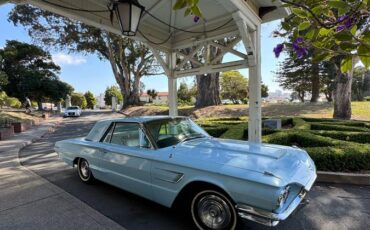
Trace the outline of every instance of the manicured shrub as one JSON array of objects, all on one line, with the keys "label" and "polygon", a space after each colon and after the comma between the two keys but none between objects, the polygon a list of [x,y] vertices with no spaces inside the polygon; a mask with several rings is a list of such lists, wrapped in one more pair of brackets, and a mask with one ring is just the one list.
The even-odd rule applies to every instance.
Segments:
[{"label": "manicured shrub", "polygon": [[282,127],[290,125],[293,125],[293,118],[281,118]]},{"label": "manicured shrub", "polygon": [[282,132],[272,134],[265,137],[264,136],[264,141],[268,142],[269,143],[277,144],[290,146],[294,145],[300,147],[313,147],[332,146],[336,145],[336,142],[330,138],[326,137],[319,136],[305,131],[297,132],[298,131],[292,132],[286,132],[282,131]]},{"label": "manicured shrub", "polygon": [[293,122],[294,129],[297,129],[301,130],[306,129],[306,130],[310,129],[310,124],[306,122],[306,121],[301,118],[293,118],[292,124]]},{"label": "manicured shrub", "polygon": [[336,122],[341,121],[337,119],[325,118],[307,118],[305,117],[301,119],[305,120],[303,121],[310,122]]},{"label": "manicured shrub", "polygon": [[270,135],[264,136],[263,137],[263,142],[274,144],[278,144],[283,145],[290,146],[292,145],[291,141],[291,137],[292,135],[288,132],[278,132]]},{"label": "manicured shrub", "polygon": [[209,121],[239,121],[244,120],[240,117],[221,117],[217,118],[210,118]]},{"label": "manicured shrub", "polygon": [[[281,131],[279,130],[267,128],[262,128],[262,136],[267,135],[268,135]],[[243,139],[246,140],[248,139],[248,128],[246,128],[245,130],[244,128]]]},{"label": "manicured shrub", "polygon": [[330,122],[321,122],[320,124],[326,125],[330,125],[347,126],[360,127],[364,128],[365,127],[366,129],[366,124],[365,122],[349,121],[344,121],[340,122],[334,122],[336,123]]},{"label": "manicured shrub", "polygon": [[225,127],[220,127],[218,128],[205,128],[205,131],[210,135],[217,138],[218,137],[219,137],[223,134],[229,129]]},{"label": "manicured shrub", "polygon": [[340,131],[368,131],[367,128],[353,127],[341,125],[331,125],[319,123],[314,123],[316,124],[311,124],[311,130],[323,130]]},{"label": "manicured shrub", "polygon": [[360,146],[362,147],[350,145],[352,146],[328,147],[317,147],[305,148],[315,163],[318,170],[327,171],[345,172],[347,171],[354,172],[364,170],[370,170],[370,148]]},{"label": "manicured shrub", "polygon": [[355,142],[360,143],[370,143],[370,132],[348,132],[328,131],[313,131],[314,134],[326,137],[328,137],[340,140],[347,141]]},{"label": "manicured shrub", "polygon": [[245,140],[244,135],[244,130],[248,127],[246,122],[242,124],[240,124],[229,127],[229,129],[219,137],[221,138],[230,139],[241,140]]}]

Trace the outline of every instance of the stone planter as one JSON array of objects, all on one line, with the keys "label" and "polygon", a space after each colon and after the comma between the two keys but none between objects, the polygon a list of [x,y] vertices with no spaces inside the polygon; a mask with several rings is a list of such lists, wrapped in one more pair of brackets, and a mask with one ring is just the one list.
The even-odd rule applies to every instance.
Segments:
[{"label": "stone planter", "polygon": [[0,140],[2,140],[12,137],[14,134],[14,127],[12,126],[5,128],[0,128]]},{"label": "stone planter", "polygon": [[14,127],[14,132],[17,133],[23,132],[31,128],[32,126],[32,121],[26,121],[22,122],[13,122],[12,124]]}]

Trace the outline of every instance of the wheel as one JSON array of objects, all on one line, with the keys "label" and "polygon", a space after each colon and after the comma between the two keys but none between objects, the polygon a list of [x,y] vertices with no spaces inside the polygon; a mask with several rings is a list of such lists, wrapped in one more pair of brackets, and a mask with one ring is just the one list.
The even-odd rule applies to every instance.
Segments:
[{"label": "wheel", "polygon": [[221,192],[214,190],[203,190],[195,194],[191,201],[191,216],[194,223],[198,229],[205,230],[232,230],[237,228],[238,222],[238,218],[233,204],[231,200]]},{"label": "wheel", "polygon": [[89,165],[88,161],[82,158],[81,157],[78,161],[78,172],[80,179],[84,182],[89,184],[93,182],[94,181],[94,177],[89,166]]}]

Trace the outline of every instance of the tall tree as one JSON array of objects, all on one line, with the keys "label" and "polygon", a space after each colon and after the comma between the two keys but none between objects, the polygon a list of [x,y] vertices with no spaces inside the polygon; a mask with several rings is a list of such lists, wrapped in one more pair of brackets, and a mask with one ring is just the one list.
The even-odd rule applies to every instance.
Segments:
[{"label": "tall tree", "polygon": [[87,106],[87,102],[85,96],[81,93],[72,93],[71,98],[72,107],[73,106],[78,106],[82,109],[85,109]]},{"label": "tall tree", "polygon": [[149,102],[153,102],[154,99],[158,96],[158,92],[154,89],[149,89],[148,88],[147,93],[149,97]]},{"label": "tall tree", "polygon": [[119,88],[120,87],[114,86],[110,86],[112,87],[107,87],[107,89],[105,91],[104,100],[106,105],[112,105],[112,97],[116,97],[119,104],[120,103],[123,101],[123,96]]},{"label": "tall tree", "polygon": [[340,1],[326,1],[310,0],[306,1],[290,0],[281,0],[287,7],[291,7],[293,14],[287,17],[282,23],[283,33],[293,34],[293,43],[289,41],[279,45],[278,54],[282,51],[284,47],[293,47],[298,57],[304,56],[310,48],[315,48],[314,61],[331,60],[336,64],[336,85],[334,95],[334,118],[347,119],[351,119],[351,90],[353,70],[355,64],[360,60],[367,68],[370,67],[370,26],[370,6],[369,1],[354,1],[350,0]]},{"label": "tall tree", "polygon": [[12,40],[13,41],[7,41],[5,47],[0,50],[0,54],[3,58],[3,62],[2,67],[8,78],[8,83],[3,88],[9,96],[18,98],[24,101],[26,97],[38,102],[39,109],[42,109],[42,101],[58,102],[74,90],[72,87],[66,83],[60,81],[57,75],[61,69],[53,62],[50,54],[37,46]]},{"label": "tall tree", "polygon": [[268,90],[269,92],[269,90],[268,86],[262,83],[261,86],[261,97],[264,98],[268,97],[269,95]]},{"label": "tall tree", "polygon": [[0,90],[2,90],[2,87],[7,84],[8,84],[8,77],[6,73],[4,71],[4,60],[0,54]]},{"label": "tall tree", "polygon": [[181,102],[185,102],[187,103],[191,101],[191,98],[192,96],[188,86],[186,83],[187,82],[181,82],[178,90],[177,93],[178,100]]},{"label": "tall tree", "polygon": [[358,67],[354,69],[353,79],[352,90],[352,98],[357,101],[363,101],[366,91],[370,91],[370,70],[367,69],[363,67]]},{"label": "tall tree", "polygon": [[84,94],[84,96],[86,100],[87,105],[86,108],[93,109],[97,102],[96,103],[96,99],[92,92],[88,91]]},{"label": "tall tree", "polygon": [[70,20],[64,17],[27,5],[18,5],[12,11],[9,16],[9,20],[16,25],[20,24],[26,27],[30,36],[37,42],[47,47],[52,47],[75,52],[89,53],[96,54],[102,59],[108,60],[111,65],[113,74],[122,94],[125,95],[123,103],[123,108],[131,105],[135,105],[139,104],[139,100],[142,76],[156,75],[160,69],[155,63],[155,59],[153,55],[143,43],[132,40],[126,37],[122,37],[84,24],[74,20]]},{"label": "tall tree", "polygon": [[303,58],[299,59],[293,58],[292,49],[288,53],[288,57],[282,62],[279,65],[279,69],[275,72],[276,80],[279,84],[279,85],[285,89],[291,90],[297,93],[296,95],[303,103],[306,96],[312,89],[312,82],[310,77],[312,73],[311,70],[311,63],[309,59]]},{"label": "tall tree", "polygon": [[228,71],[221,74],[221,94],[223,99],[227,99],[231,100],[234,104],[236,104],[240,101],[248,97],[248,80],[238,71]]}]

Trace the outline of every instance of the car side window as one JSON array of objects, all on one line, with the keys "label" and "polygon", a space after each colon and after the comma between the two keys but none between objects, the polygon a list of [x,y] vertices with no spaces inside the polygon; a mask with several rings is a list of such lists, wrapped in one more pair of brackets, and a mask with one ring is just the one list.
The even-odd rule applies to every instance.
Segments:
[{"label": "car side window", "polygon": [[133,123],[116,123],[115,127],[109,131],[103,141],[104,142],[132,147],[143,148],[151,148],[150,142],[148,140],[145,134],[142,130],[139,124]]}]

